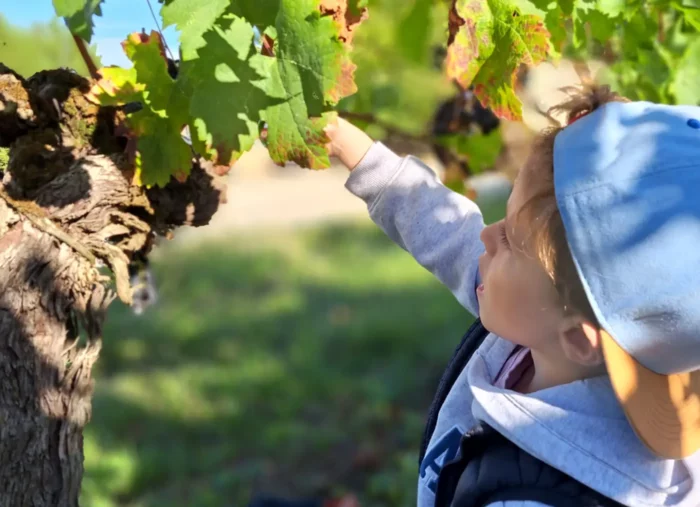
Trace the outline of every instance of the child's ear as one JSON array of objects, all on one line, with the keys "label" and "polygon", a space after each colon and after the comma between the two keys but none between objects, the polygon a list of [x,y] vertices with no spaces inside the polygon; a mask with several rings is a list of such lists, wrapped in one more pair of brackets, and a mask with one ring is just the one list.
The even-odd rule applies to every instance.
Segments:
[{"label": "child's ear", "polygon": [[580,317],[576,316],[566,318],[560,329],[560,339],[561,345],[565,354],[570,361],[586,366],[591,367],[602,365],[604,360],[601,343],[600,331],[596,326]]}]

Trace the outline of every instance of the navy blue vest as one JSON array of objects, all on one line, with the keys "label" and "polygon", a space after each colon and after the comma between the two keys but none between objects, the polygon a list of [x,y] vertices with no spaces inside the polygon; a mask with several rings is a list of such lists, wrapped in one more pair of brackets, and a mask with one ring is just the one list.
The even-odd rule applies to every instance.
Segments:
[{"label": "navy blue vest", "polygon": [[[509,500],[536,501],[554,507],[624,507],[619,503],[607,498],[527,453],[488,426],[480,425],[465,434],[461,440],[459,457],[443,466],[437,484],[435,507],[484,507],[492,503]],[[489,333],[477,319],[467,332],[461,342],[440,381],[436,395],[431,405],[420,451],[419,464],[423,461],[429,441],[435,429],[439,411],[455,381],[471,357]]]}]

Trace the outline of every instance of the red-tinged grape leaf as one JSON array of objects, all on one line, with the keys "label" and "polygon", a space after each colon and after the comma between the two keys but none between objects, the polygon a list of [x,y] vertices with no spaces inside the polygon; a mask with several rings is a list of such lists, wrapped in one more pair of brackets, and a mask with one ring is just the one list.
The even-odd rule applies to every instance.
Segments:
[{"label": "red-tinged grape leaf", "polygon": [[522,120],[522,106],[514,91],[517,71],[521,64],[534,65],[544,60],[551,51],[550,36],[541,19],[534,15],[522,15],[516,5],[506,0],[453,0],[450,18],[450,37],[446,63],[448,75],[465,88],[473,86],[476,95],[484,106],[491,108],[497,116],[512,120]]},{"label": "red-tinged grape leaf", "polygon": [[368,17],[367,4],[367,0],[321,0],[320,7],[322,15],[331,15],[339,27],[339,39],[350,45],[355,32],[355,28]]},{"label": "red-tinged grape leaf", "polygon": [[355,67],[349,56],[349,47],[340,40],[340,27],[331,16],[323,16],[320,8],[321,0],[281,0],[275,27],[277,36],[274,50],[283,84],[289,96],[303,95],[307,110],[309,116],[319,116],[330,106],[334,105],[342,98],[352,94],[356,91],[353,75]]},{"label": "red-tinged grape leaf", "polygon": [[[328,139],[324,131],[328,111],[341,99],[356,91],[353,75],[355,68],[349,57],[350,41],[357,26],[366,16],[365,0],[242,0],[235,2],[216,0],[205,6],[191,0],[163,0],[166,25],[175,24],[181,32],[182,58],[178,82],[191,98],[189,115],[193,149],[208,159],[223,165],[230,164],[253,145],[261,122],[268,122],[266,142],[273,160],[280,165],[292,160],[305,167],[322,168],[330,165],[325,147]],[[264,43],[262,50],[253,28]]]},{"label": "red-tinged grape leaf", "polygon": [[189,100],[177,83],[169,76],[162,52],[162,42],[159,34],[154,31],[149,36],[137,33],[131,34],[123,45],[126,53],[133,63],[133,69],[107,68],[99,70],[101,76],[88,95],[91,99],[102,105],[122,105],[137,101],[143,105],[141,110],[127,116],[127,125],[132,133],[132,140],[136,140],[135,171],[136,183],[148,186],[167,184],[171,176],[177,175],[181,178],[190,173],[192,154],[190,148],[183,140],[181,134],[183,128],[189,121]]},{"label": "red-tinged grape leaf", "polygon": [[339,38],[342,27],[332,16],[322,15],[320,0],[280,0],[275,27],[276,37],[273,58],[276,64],[269,66],[270,79],[260,83],[261,88],[271,97],[281,97],[285,101],[265,109],[264,118],[268,124],[267,143],[271,158],[280,165],[287,161],[293,161],[304,167],[317,169],[330,167],[330,163],[325,146],[330,141],[324,131],[327,121],[329,109],[342,98],[355,92],[356,88],[353,77],[354,67],[349,57],[349,47]]},{"label": "red-tinged grape leaf", "polygon": [[90,43],[93,33],[94,26],[93,19],[93,15],[102,16],[101,4],[104,0],[53,0],[54,9],[58,17],[63,17],[71,33],[83,39]]}]

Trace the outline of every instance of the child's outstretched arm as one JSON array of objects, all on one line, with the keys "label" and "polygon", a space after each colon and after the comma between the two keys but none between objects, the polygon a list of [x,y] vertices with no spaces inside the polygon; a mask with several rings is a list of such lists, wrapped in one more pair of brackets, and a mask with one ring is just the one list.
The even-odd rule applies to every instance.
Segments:
[{"label": "child's outstretched arm", "polygon": [[338,157],[352,172],[346,184],[347,189],[366,202],[372,219],[393,241],[413,255],[416,260],[450,289],[462,305],[475,315],[479,315],[475,289],[479,283],[478,258],[485,249],[479,235],[484,227],[482,215],[477,205],[465,197],[446,188],[431,169],[414,157],[401,158],[382,144],[374,142],[363,132],[340,118],[337,123],[328,127],[331,155]]}]

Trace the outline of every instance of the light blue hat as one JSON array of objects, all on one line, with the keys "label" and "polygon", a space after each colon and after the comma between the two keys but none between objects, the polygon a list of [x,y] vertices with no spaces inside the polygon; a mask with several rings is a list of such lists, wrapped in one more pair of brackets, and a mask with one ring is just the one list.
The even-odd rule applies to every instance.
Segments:
[{"label": "light blue hat", "polygon": [[557,134],[554,148],[554,183],[556,197],[572,256],[590,303],[602,327],[615,343],[603,342],[607,365],[614,388],[637,434],[657,454],[676,458],[694,453],[700,446],[700,107],[659,105],[645,102],[611,102],[584,116]]}]

